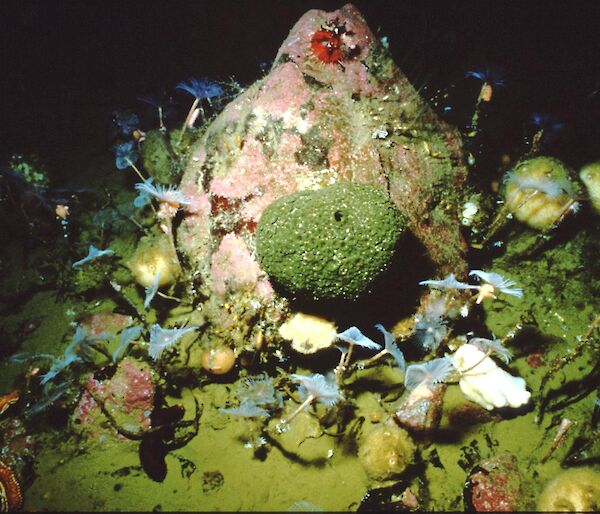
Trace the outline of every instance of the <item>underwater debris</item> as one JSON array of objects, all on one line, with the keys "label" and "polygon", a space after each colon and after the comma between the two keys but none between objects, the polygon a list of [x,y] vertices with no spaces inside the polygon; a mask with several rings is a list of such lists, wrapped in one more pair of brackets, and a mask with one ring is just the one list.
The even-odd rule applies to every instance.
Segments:
[{"label": "underwater debris", "polygon": [[404,384],[407,389],[412,390],[424,383],[429,386],[445,381],[454,369],[454,366],[449,357],[441,357],[422,363],[409,365],[406,370]]},{"label": "underwater debris", "polygon": [[542,458],[540,462],[543,464],[551,457],[554,452],[558,447],[565,439],[568,432],[573,425],[573,421],[572,421],[567,418],[563,418],[560,424],[557,432],[548,451],[546,453]]},{"label": "underwater debris", "polygon": [[513,356],[512,352],[508,349],[503,346],[500,340],[496,339],[497,338],[491,339],[484,338],[477,337],[469,339],[468,343],[473,345],[483,352],[490,354],[496,354],[505,364],[509,363]]},{"label": "underwater debris", "polygon": [[74,268],[79,268],[88,262],[95,260],[97,258],[107,255],[113,255],[114,251],[110,249],[100,250],[92,244],[89,247],[88,255],[82,259],[73,263],[72,266]]},{"label": "underwater debris", "polygon": [[198,326],[194,326],[183,328],[179,328],[169,329],[163,328],[158,324],[154,324],[150,330],[150,340],[148,348],[148,352],[152,359],[157,360],[161,357],[163,351],[175,345],[181,338],[185,334],[193,331],[199,328]]}]

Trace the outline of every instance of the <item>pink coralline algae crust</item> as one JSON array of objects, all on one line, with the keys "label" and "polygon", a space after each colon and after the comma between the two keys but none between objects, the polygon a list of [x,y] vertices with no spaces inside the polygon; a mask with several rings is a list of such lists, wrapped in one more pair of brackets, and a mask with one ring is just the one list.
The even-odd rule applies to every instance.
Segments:
[{"label": "pink coralline algae crust", "polygon": [[519,510],[521,480],[516,458],[510,454],[502,454],[483,461],[476,467],[468,478],[467,487],[468,493],[467,498],[475,512],[513,512]]},{"label": "pink coralline algae crust", "polygon": [[214,293],[220,296],[224,296],[228,288],[239,291],[244,289],[251,290],[255,287],[258,281],[261,270],[258,264],[251,254],[242,238],[233,234],[227,234],[223,238],[217,251],[212,255],[211,264],[211,268],[212,288]]},{"label": "pink coralline algae crust", "polygon": [[[439,275],[452,272],[459,276],[467,272],[466,247],[460,232],[460,211],[463,201],[466,172],[459,133],[441,122],[394,63],[389,53],[373,34],[356,8],[349,4],[334,12],[310,10],[295,24],[279,50],[270,73],[250,86],[229,104],[207,128],[192,150],[181,184],[185,195],[199,197],[197,213],[186,213],[176,235],[179,248],[187,257],[207,294],[235,294],[238,287],[245,293],[261,283],[262,273],[249,249],[253,249],[256,227],[265,209],[275,200],[297,191],[318,189],[343,181],[375,185],[386,191],[407,220],[409,229],[422,245]],[[341,38],[342,52],[339,62],[324,62],[318,59],[311,47],[311,38],[317,32],[333,25],[343,27]],[[246,251],[224,250],[240,237]],[[239,271],[225,271],[223,262]],[[242,273],[245,264],[251,267]]]},{"label": "pink coralline algae crust", "polygon": [[[324,83],[333,85],[335,91],[349,89],[353,92],[371,94],[378,91],[377,84],[369,80],[368,71],[361,62],[368,58],[377,39],[371,31],[359,11],[351,4],[347,4],[340,9],[329,13],[322,10],[310,10],[295,24],[290,33],[279,49],[275,62],[280,62],[285,59],[291,60],[302,72],[312,76]],[[340,63],[322,63],[311,50],[310,45],[313,34],[324,25],[330,24],[335,20],[338,26],[345,26],[345,33],[342,37],[342,48],[347,57],[342,59]]]},{"label": "pink coralline algae crust", "polygon": [[79,324],[87,329],[87,333],[90,335],[98,335],[104,332],[113,334],[126,327],[132,323],[132,317],[107,311],[95,313],[86,315],[80,319]]},{"label": "pink coralline algae crust", "polygon": [[90,391],[103,401],[106,409],[121,427],[131,432],[138,433],[150,427],[150,415],[152,411],[154,402],[154,387],[149,366],[145,363],[136,361],[128,357],[121,362],[112,378],[101,382],[90,376],[86,384],[73,418],[74,424],[79,427],[80,431],[90,437],[101,437],[118,434],[112,427],[107,429],[106,419],[99,406],[93,398]]},{"label": "pink coralline algae crust", "polygon": [[442,410],[443,398],[447,385],[442,383],[429,386],[424,385],[418,387],[403,397],[395,413],[394,418],[398,424],[416,436],[426,436],[437,429],[440,419]]}]

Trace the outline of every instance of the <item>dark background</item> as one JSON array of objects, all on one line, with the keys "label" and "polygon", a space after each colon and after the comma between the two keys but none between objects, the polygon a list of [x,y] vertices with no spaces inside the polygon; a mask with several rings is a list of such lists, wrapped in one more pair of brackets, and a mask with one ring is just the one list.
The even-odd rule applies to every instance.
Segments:
[{"label": "dark background", "polygon": [[[250,0],[193,1],[0,0],[0,75],[0,159],[13,152],[35,152],[58,168],[68,155],[93,140],[102,141],[106,138],[112,109],[140,109],[139,96],[164,92],[175,97],[187,108],[190,98],[173,88],[177,83],[193,76],[224,80],[232,76],[244,86],[261,76],[261,63],[270,63],[296,20],[309,8],[337,9],[344,1]],[[430,96],[436,88],[458,91],[475,100],[480,84],[474,79],[465,79],[465,71],[483,69],[487,63],[505,68],[506,88],[496,88],[493,117],[498,125],[488,138],[499,147],[515,145],[522,136],[523,124],[533,112],[547,113],[566,127],[548,151],[569,160],[573,166],[599,157],[600,91],[600,1],[536,2],[469,1],[451,2],[358,0],[354,2],[378,36],[387,36],[395,59],[414,84]],[[465,121],[459,116],[453,122]]]}]

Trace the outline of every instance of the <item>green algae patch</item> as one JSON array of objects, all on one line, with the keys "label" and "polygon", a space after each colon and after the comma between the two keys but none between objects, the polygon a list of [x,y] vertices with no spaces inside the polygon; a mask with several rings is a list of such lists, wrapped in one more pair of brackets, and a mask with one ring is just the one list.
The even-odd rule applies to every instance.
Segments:
[{"label": "green algae patch", "polygon": [[257,234],[257,251],[261,264],[272,279],[293,295],[319,300],[341,299],[354,300],[366,293],[371,285],[388,267],[404,229],[404,221],[399,211],[382,191],[372,186],[349,183],[340,183],[315,191],[304,191],[292,194],[277,200],[266,209],[258,225]]}]

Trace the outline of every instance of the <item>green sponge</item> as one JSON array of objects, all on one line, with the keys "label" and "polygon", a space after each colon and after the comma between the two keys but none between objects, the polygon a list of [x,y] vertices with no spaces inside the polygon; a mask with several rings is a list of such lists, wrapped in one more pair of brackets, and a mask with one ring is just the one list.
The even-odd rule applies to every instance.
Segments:
[{"label": "green sponge", "polygon": [[257,252],[261,265],[273,281],[281,285],[291,294],[316,300],[341,299],[353,300],[368,292],[370,286],[379,275],[387,269],[394,254],[398,240],[405,229],[405,220],[383,190],[372,186],[350,183],[339,183],[316,191],[303,191],[291,194],[275,201],[264,211],[257,228]]}]

